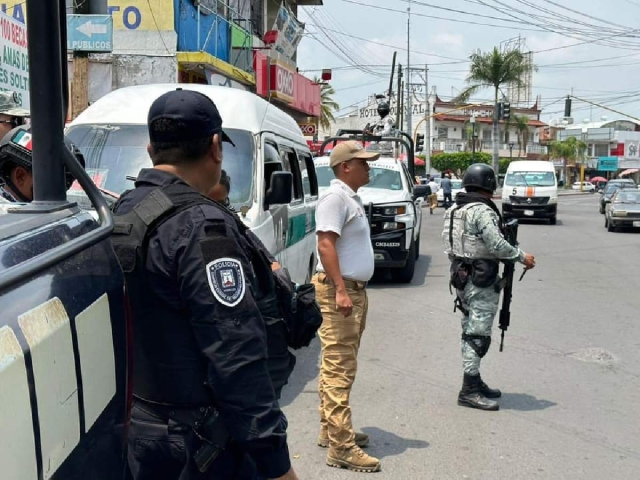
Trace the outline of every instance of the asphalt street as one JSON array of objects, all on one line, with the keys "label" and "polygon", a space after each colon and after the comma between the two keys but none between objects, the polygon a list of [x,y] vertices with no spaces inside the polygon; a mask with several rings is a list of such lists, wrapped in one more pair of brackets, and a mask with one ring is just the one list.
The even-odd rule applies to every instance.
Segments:
[{"label": "asphalt street", "polygon": [[354,473],[325,466],[326,451],[315,444],[319,426],[317,387],[319,348],[317,340],[308,348],[297,353],[298,363],[289,385],[285,389],[282,402],[289,419],[289,441],[293,463],[300,479],[345,479],[369,475],[379,479],[470,479],[503,480],[524,479],[588,479],[635,480],[640,478],[640,244],[640,232],[607,233],[597,205],[598,194],[560,197],[557,226],[532,221],[520,225],[519,237],[523,248],[536,256],[537,267],[514,285],[511,327],[507,333],[504,352],[498,352],[499,330],[495,327],[492,347],[482,364],[483,379],[503,391],[500,412],[484,412],[456,406],[456,398],[462,379],[460,352],[460,318],[448,289],[448,261],[441,246],[442,208],[434,215],[424,212],[420,259],[412,285],[400,285],[380,278],[370,286],[369,316],[361,347],[357,377],[351,400],[355,427],[371,436],[368,452],[382,459],[382,472],[373,474]]}]

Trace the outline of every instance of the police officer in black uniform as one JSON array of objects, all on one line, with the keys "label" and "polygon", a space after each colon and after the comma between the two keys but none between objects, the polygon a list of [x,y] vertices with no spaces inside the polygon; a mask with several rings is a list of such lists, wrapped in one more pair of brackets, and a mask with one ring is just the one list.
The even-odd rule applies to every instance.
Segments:
[{"label": "police officer in black uniform", "polygon": [[[266,329],[258,305],[256,280],[270,270],[269,261],[256,260],[256,249],[231,213],[205,196],[221,178],[223,142],[233,143],[222,129],[222,120],[214,103],[207,96],[194,91],[177,89],[161,96],[151,106],[148,117],[150,143],[148,150],[155,168],[140,171],[134,190],[124,194],[114,207],[116,231],[112,241],[125,273],[132,314],[134,345],[134,403],[129,434],[129,462],[134,480],[249,479],[298,479],[291,467],[286,437],[287,419],[279,408],[268,366]],[[163,213],[171,205],[179,205],[169,217]]]}]

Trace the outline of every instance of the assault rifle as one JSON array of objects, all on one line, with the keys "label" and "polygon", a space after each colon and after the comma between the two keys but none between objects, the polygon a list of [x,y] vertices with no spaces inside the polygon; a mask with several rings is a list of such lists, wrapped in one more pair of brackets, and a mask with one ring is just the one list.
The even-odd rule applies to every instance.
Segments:
[{"label": "assault rifle", "polygon": [[[504,336],[510,324],[510,306],[512,298],[513,279],[515,268],[515,262],[505,262],[502,282],[504,286],[502,305],[499,317],[499,328],[502,330],[499,351],[503,352]],[[504,224],[504,231],[505,239],[514,247],[518,246],[517,236],[518,230],[518,223],[516,219],[512,219]],[[526,270],[525,270],[520,278],[521,281]]]}]

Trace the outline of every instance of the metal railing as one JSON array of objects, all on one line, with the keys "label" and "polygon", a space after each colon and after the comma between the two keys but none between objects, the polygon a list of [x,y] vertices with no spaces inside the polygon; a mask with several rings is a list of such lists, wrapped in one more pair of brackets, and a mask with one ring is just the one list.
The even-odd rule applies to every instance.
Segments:
[{"label": "metal railing", "polygon": [[[208,6],[198,1],[197,8],[197,51],[209,53],[245,71],[253,73],[253,43],[254,31],[251,19],[244,16],[223,0],[211,0]],[[208,18],[214,19],[208,28],[202,24],[209,23]],[[219,13],[224,11],[224,16]]]}]

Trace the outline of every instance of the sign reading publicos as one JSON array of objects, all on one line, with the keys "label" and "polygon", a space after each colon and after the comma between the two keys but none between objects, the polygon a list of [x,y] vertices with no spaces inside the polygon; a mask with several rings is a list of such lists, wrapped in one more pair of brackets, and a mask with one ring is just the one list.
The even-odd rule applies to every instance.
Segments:
[{"label": "sign reading publicos", "polygon": [[30,109],[29,92],[29,61],[27,45],[27,30],[25,24],[20,22],[9,16],[0,12],[0,41],[1,55],[0,74],[0,90],[6,90],[13,91],[17,93],[18,100],[22,108]]}]

